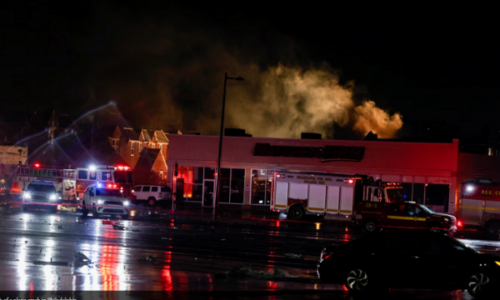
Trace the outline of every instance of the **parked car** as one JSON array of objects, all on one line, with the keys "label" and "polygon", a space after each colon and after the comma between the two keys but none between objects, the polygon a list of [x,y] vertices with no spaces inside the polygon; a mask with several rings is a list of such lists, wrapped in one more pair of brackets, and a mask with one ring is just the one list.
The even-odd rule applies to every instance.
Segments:
[{"label": "parked car", "polygon": [[130,208],[129,210],[130,201],[124,197],[120,190],[116,188],[106,186],[106,185],[97,183],[99,184],[93,184],[87,187],[82,200],[82,214],[86,217],[90,211],[94,217],[99,217],[101,214],[106,215],[120,215],[125,218],[129,217]]},{"label": "parked car", "polygon": [[62,197],[56,190],[54,183],[51,181],[34,180],[29,183],[28,187],[24,190],[22,195],[23,209],[25,211],[32,207],[46,208],[53,212],[57,212],[59,206],[62,202]]},{"label": "parked car", "polygon": [[366,232],[373,232],[385,228],[427,229],[433,231],[451,232],[452,233],[457,231],[457,226],[462,226],[462,222],[457,220],[455,216],[434,212],[425,206],[414,202],[405,202],[387,203],[363,201],[356,206],[353,215],[353,227],[363,228]]},{"label": "parked car", "polygon": [[497,290],[500,282],[500,256],[481,254],[452,237],[445,234],[425,231],[394,231],[372,233],[364,236],[340,246],[325,247],[321,253],[317,269],[319,278],[323,281],[344,284],[349,291],[361,293],[371,291],[384,291],[390,288],[417,288],[440,289],[467,289],[472,296],[485,296]]},{"label": "parked car", "polygon": [[154,206],[159,202],[163,202],[168,200],[172,200],[172,192],[170,187],[161,185],[136,185],[133,191],[136,201],[147,201],[147,205]]}]

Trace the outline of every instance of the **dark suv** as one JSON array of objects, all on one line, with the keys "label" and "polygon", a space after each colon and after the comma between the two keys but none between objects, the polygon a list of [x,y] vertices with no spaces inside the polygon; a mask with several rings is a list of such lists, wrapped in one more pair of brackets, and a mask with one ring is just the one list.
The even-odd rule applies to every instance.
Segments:
[{"label": "dark suv", "polygon": [[45,181],[35,180],[30,182],[28,186],[24,192],[22,196],[23,204],[23,210],[26,211],[31,207],[35,207],[47,208],[53,212],[57,212],[57,206],[62,203],[62,198],[59,193],[57,193],[54,183],[51,181]]},{"label": "dark suv", "polygon": [[467,289],[472,296],[478,296],[489,295],[500,284],[500,256],[480,254],[459,241],[443,233],[439,233],[423,231],[398,231],[396,232],[381,232],[368,234],[341,246],[327,247],[323,249],[317,269],[318,275],[322,281],[344,284],[352,292],[384,291],[390,288],[409,288],[448,289],[452,290],[461,289]]}]

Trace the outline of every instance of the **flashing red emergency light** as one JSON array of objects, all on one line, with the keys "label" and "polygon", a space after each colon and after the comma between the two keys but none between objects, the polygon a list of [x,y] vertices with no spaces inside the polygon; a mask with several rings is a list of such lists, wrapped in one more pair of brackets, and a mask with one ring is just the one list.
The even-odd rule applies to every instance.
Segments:
[{"label": "flashing red emergency light", "polygon": [[354,182],[354,180],[352,179],[347,179],[343,181],[346,183],[353,184]]},{"label": "flashing red emergency light", "polygon": [[39,163],[35,163],[34,166],[36,168],[40,168],[41,166],[41,164]]},{"label": "flashing red emergency light", "polygon": [[115,170],[119,170],[121,171],[126,170],[124,171],[129,170],[131,169],[129,168],[131,167],[127,166],[117,165],[119,166],[115,166]]},{"label": "flashing red emergency light", "polygon": [[116,183],[115,185],[113,185],[114,188],[118,188],[117,187]]},{"label": "flashing red emergency light", "polygon": [[461,220],[457,220],[457,227],[463,227],[463,222]]},{"label": "flashing red emergency light", "polygon": [[107,186],[108,188],[112,188],[112,184],[108,184]]},{"label": "flashing red emergency light", "polygon": [[279,174],[276,175],[277,178],[281,178],[281,175]]}]

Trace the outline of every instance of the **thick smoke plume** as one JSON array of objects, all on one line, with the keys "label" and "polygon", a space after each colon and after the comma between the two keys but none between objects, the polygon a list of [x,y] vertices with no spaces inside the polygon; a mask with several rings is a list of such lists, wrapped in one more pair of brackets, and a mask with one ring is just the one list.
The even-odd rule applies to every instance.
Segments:
[{"label": "thick smoke plume", "polygon": [[338,76],[332,71],[326,68],[304,70],[297,67],[287,67],[279,65],[260,72],[254,68],[249,68],[256,74],[251,77],[257,82],[252,88],[257,89],[258,93],[248,93],[244,83],[238,85],[231,94],[231,100],[237,99],[239,104],[230,106],[231,124],[236,127],[244,128],[256,136],[300,138],[300,132],[313,132],[322,133],[324,137],[332,137],[333,124],[337,123],[341,126],[350,126],[361,135],[365,136],[369,131],[376,133],[381,138],[394,138],[403,124],[400,114],[390,115],[385,111],[375,106],[375,101],[363,101],[361,105],[356,106],[353,100],[353,84],[346,87],[340,85]]},{"label": "thick smoke plume", "polygon": [[[359,139],[371,131],[381,138],[394,138],[403,124],[400,114],[390,114],[368,99],[354,100],[354,84],[340,84],[338,74],[326,64],[301,53],[301,59],[297,59],[297,43],[284,35],[270,34],[268,29],[264,28],[268,41],[264,43],[253,35],[240,32],[236,35],[224,34],[220,28],[202,29],[198,26],[188,26],[186,19],[169,19],[169,24],[147,21],[136,21],[131,25],[126,17],[116,16],[113,22],[103,24],[120,28],[121,38],[107,42],[104,37],[85,42],[92,45],[106,41],[101,47],[107,51],[93,53],[92,80],[102,99],[115,101],[135,128],[160,128],[173,132],[199,131],[203,134],[219,134],[221,106],[223,92],[224,72],[233,77],[242,76],[244,81],[228,80],[226,100],[226,127],[242,128],[254,136],[265,137],[298,138],[301,132],[321,132],[324,138],[335,138],[334,124],[353,131]],[[107,21],[106,15],[101,19]]]}]

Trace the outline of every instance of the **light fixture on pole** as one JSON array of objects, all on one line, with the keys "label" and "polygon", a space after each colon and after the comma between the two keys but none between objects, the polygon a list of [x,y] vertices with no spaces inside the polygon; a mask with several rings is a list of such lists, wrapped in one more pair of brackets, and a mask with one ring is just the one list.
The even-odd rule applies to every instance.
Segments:
[{"label": "light fixture on pole", "polygon": [[222,142],[223,141],[224,119],[225,110],[226,88],[226,84],[228,79],[239,81],[245,80],[241,77],[237,77],[235,78],[227,76],[227,73],[225,73],[224,81],[223,96],[222,106],[221,123],[220,134],[219,145],[218,162],[218,166],[216,172],[216,194],[214,207],[213,214],[214,218],[216,217],[218,210],[219,201],[220,193],[220,186],[221,164]]}]

